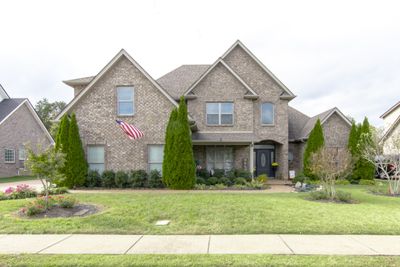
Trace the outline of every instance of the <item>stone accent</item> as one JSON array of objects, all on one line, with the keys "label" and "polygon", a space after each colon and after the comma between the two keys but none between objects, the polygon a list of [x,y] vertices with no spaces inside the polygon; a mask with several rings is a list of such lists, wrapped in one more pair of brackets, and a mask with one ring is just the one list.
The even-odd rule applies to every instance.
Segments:
[{"label": "stone accent", "polygon": [[[81,98],[71,111],[75,112],[80,130],[81,139],[85,148],[89,145],[99,144],[105,146],[105,168],[117,171],[122,170],[127,171],[133,169],[148,170],[148,145],[155,144],[164,144],[165,131],[170,112],[174,106],[127,58],[122,57],[97,82],[89,91],[86,95]],[[135,104],[135,114],[132,116],[125,116],[121,117],[117,116],[117,101],[116,86],[134,86]],[[138,140],[130,140],[115,122],[116,119],[120,119],[137,127],[144,133],[144,137]]]},{"label": "stone accent", "polygon": [[[15,176],[19,174],[19,171],[25,173],[24,168],[24,161],[19,161],[19,150],[21,145],[28,144],[35,150],[39,144],[43,148],[48,147],[51,143],[49,139],[32,114],[25,103],[17,109],[7,120],[0,125],[0,177]],[[15,153],[15,163],[5,163],[5,149],[14,149]]]}]

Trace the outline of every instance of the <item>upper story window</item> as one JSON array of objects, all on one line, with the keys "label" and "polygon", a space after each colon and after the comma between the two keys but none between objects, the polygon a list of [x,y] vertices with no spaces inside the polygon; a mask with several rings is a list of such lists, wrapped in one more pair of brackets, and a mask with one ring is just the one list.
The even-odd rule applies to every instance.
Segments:
[{"label": "upper story window", "polygon": [[207,116],[206,120],[208,125],[232,125],[233,123],[233,103],[231,102],[223,102],[219,103],[206,103],[206,110]]},{"label": "upper story window", "polygon": [[134,88],[131,86],[119,86],[121,87],[117,87],[117,107],[118,115],[123,116],[130,116],[134,115],[135,111],[134,102]]},{"label": "upper story window", "polygon": [[263,125],[273,125],[274,123],[274,108],[275,110],[274,104],[270,103],[262,103],[261,110],[261,121]]},{"label": "upper story window", "polygon": [[5,149],[4,151],[4,155],[5,163],[15,163],[15,150],[13,149]]}]

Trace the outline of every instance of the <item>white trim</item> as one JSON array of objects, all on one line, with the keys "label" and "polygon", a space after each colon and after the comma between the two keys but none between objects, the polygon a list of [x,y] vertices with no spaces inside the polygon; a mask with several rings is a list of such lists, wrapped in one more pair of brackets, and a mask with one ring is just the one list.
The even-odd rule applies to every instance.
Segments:
[{"label": "white trim", "polygon": [[87,93],[97,82],[121,57],[124,56],[143,74],[144,74],[147,79],[176,107],[178,107],[178,103],[155,81],[129,54],[123,49],[95,76],[95,78],[68,104],[65,108],[54,120],[60,120],[62,116],[66,113],[77,103],[79,99]]},{"label": "white trim", "polygon": [[[135,112],[136,114],[135,99],[135,87],[133,86],[116,86],[117,100],[117,116],[134,116]],[[130,88],[132,92],[132,99],[128,101],[129,100],[119,100],[119,89],[121,89],[122,88]],[[132,103],[132,113],[124,114],[120,113],[120,102],[125,103]]]},{"label": "white trim", "polygon": [[237,74],[224,62],[222,58],[219,58],[216,62],[207,69],[207,71],[202,74],[189,88],[184,94],[184,96],[187,96],[203,79],[220,63],[240,82],[246,89],[256,96],[258,96],[256,92],[240,78],[238,74]]},{"label": "white trim", "polygon": [[384,113],[379,117],[383,119],[387,116],[394,111],[399,107],[400,107],[400,101],[398,102],[390,108]]},{"label": "white trim", "polygon": [[[234,124],[234,120],[235,106],[233,101],[227,101],[215,102],[213,101],[209,102],[207,101],[205,102],[206,106],[206,119],[205,117],[206,125],[209,126],[233,126]],[[210,104],[218,104],[218,113],[211,113],[209,114],[207,111],[207,105]],[[222,104],[226,104],[224,103],[228,103],[232,104],[232,113],[222,113]],[[228,124],[222,124],[222,115],[232,115],[232,123]],[[208,115],[214,115],[218,115],[218,123],[216,124],[210,124],[208,121]]]},{"label": "white trim", "polygon": [[392,124],[387,130],[384,134],[381,139],[381,143],[383,140],[383,142],[390,137],[390,133],[397,127],[400,121],[400,115]]},{"label": "white trim", "polygon": [[5,99],[10,99],[9,95],[7,93],[4,88],[3,88],[1,84],[0,85],[0,102]]},{"label": "white trim", "polygon": [[350,127],[352,124],[352,123],[339,109],[335,107],[336,108],[333,108],[331,112],[321,120],[321,125],[326,122],[329,118],[331,116],[336,112],[343,120],[345,120]]},{"label": "white trim", "polygon": [[50,134],[37,114],[32,105],[28,99],[26,99],[19,105],[3,119],[0,123],[0,125],[3,123],[18,110],[21,106],[25,104],[28,108],[36,121],[42,129],[44,132],[46,136],[50,141],[51,144],[54,144],[54,141]]},{"label": "white trim", "polygon": [[296,97],[276,76],[254,55],[240,40],[239,40],[237,40],[222,56],[222,58],[225,58],[236,46],[240,46],[252,59],[256,61],[256,62],[266,73],[270,75],[273,80],[290,96],[294,98],[295,97]]}]

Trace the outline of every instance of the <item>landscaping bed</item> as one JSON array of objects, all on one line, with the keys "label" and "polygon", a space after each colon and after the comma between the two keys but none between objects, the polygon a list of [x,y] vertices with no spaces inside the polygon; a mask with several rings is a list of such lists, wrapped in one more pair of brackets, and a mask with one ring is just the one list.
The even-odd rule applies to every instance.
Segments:
[{"label": "landscaping bed", "polygon": [[32,219],[47,218],[57,218],[78,217],[82,217],[91,215],[99,212],[100,208],[95,205],[87,204],[78,204],[71,208],[64,208],[57,206],[43,212],[29,216],[24,212],[20,211],[16,212],[19,217]]}]

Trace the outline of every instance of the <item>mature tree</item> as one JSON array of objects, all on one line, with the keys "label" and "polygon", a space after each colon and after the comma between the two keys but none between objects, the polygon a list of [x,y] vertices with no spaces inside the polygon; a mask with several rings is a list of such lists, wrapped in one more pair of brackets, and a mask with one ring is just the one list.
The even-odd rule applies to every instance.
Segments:
[{"label": "mature tree", "polygon": [[361,179],[370,179],[370,180],[374,179],[375,170],[375,166],[368,161],[363,157],[361,157],[361,153],[360,151],[364,150],[365,146],[368,146],[372,141],[367,139],[372,137],[371,127],[367,118],[365,118],[362,125],[359,126],[358,131],[358,139],[355,160],[355,164],[352,175],[354,179],[360,180]]},{"label": "mature tree", "polygon": [[36,106],[35,104],[35,109],[38,115],[41,119],[47,129],[49,132],[52,126],[53,122],[52,122],[59,113],[65,108],[66,104],[65,102],[61,101],[49,102],[47,98],[44,98],[37,102]]},{"label": "mature tree", "polygon": [[351,171],[351,156],[347,149],[336,149],[324,147],[314,152],[313,152],[310,158],[310,170],[316,175],[320,178],[321,183],[329,198],[332,200],[336,199],[336,193],[335,184],[336,180],[343,178]]},{"label": "mature tree", "polygon": [[170,179],[172,176],[172,170],[176,169],[176,160],[174,160],[174,157],[176,153],[174,153],[174,149],[175,147],[174,142],[176,134],[176,128],[178,113],[178,111],[175,107],[171,112],[166,130],[165,140],[164,153],[164,155],[162,169],[162,176],[163,182],[166,186],[170,187]]},{"label": "mature tree", "polygon": [[163,174],[164,183],[170,188],[175,189],[188,189],[193,188],[195,181],[195,165],[192,145],[190,128],[188,118],[187,107],[184,98],[181,97],[178,111],[173,110],[170,117],[170,121],[167,127],[166,142],[165,149],[166,155],[164,155]]},{"label": "mature tree", "polygon": [[56,151],[54,147],[50,147],[42,152],[41,148],[37,148],[38,152],[36,153],[30,148],[28,148],[27,153],[27,159],[25,165],[31,172],[35,176],[41,181],[45,194],[45,208],[48,209],[49,205],[49,189],[54,182],[62,180],[65,176],[58,171],[64,166],[65,160],[65,155],[58,151]]},{"label": "mature tree", "polygon": [[355,122],[353,120],[349,136],[348,142],[348,146],[347,146],[349,151],[353,157],[357,156],[359,154],[358,151],[358,144],[360,132]]},{"label": "mature tree", "polygon": [[318,179],[318,175],[314,174],[310,167],[310,163],[311,155],[315,152],[316,152],[324,146],[324,138],[323,131],[320,120],[318,119],[313,129],[310,134],[306,144],[306,147],[304,152],[303,161],[304,175],[312,179]]},{"label": "mature tree", "polygon": [[67,173],[66,186],[70,187],[80,186],[84,184],[88,171],[88,165],[84,153],[79,133],[79,130],[75,114],[73,112],[71,119],[69,129],[68,142],[69,144],[67,156]]},{"label": "mature tree", "polygon": [[[389,191],[388,189],[390,195],[400,195],[400,157],[399,153],[400,149],[400,132],[394,133],[389,139],[383,140],[383,131],[377,130],[370,133],[371,134],[362,133],[361,140],[363,144],[360,148],[361,156],[371,164],[379,170],[381,177],[387,179],[389,186]],[[396,152],[392,154],[384,154],[384,145],[390,151]]]}]

